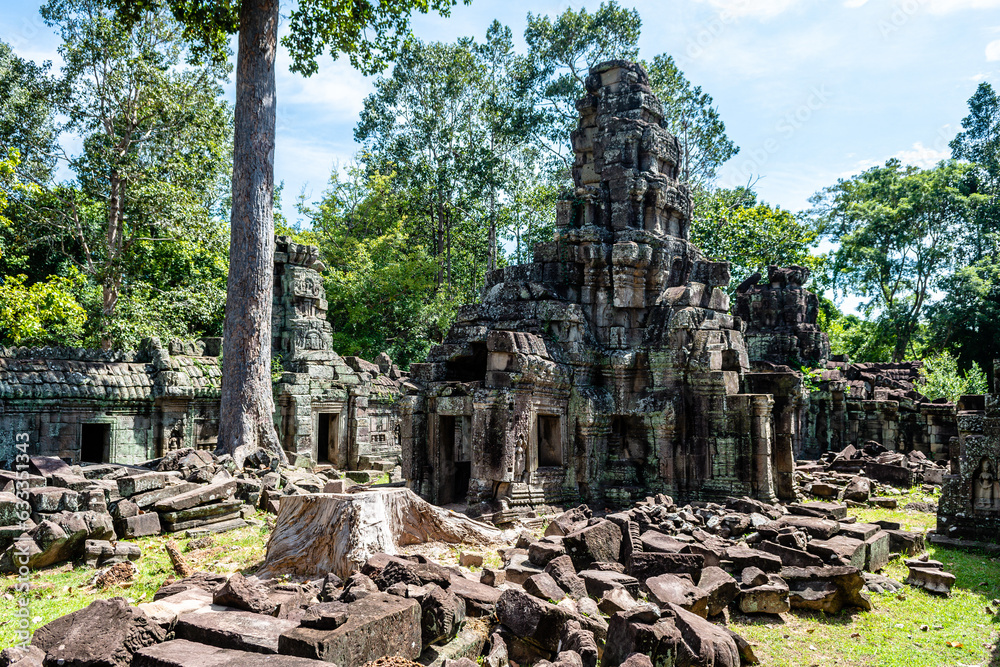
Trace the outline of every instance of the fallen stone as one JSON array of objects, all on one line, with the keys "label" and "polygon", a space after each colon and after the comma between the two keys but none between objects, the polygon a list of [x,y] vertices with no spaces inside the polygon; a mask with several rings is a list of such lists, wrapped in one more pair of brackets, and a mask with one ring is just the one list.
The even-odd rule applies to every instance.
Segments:
[{"label": "fallen stone", "polygon": [[[638,665],[707,665],[714,667],[737,667],[742,663],[736,642],[728,631],[674,605],[667,605],[660,611],[639,607],[631,611],[617,614],[611,619],[605,651],[602,660],[602,667],[618,667],[623,664]],[[632,657],[637,653],[641,653],[647,659]]]},{"label": "fallen stone", "polygon": [[800,516],[791,515],[785,516],[778,520],[778,524],[784,526],[791,526],[804,532],[814,539],[828,539],[834,536],[838,531],[840,526],[838,522],[817,517]]},{"label": "fallen stone", "polygon": [[566,592],[560,587],[552,576],[546,572],[530,576],[523,584],[524,590],[535,597],[555,603],[567,596]]},{"label": "fallen stone", "polygon": [[161,532],[160,516],[153,511],[123,518],[115,522],[115,530],[119,539],[127,539],[146,536],[156,535]]},{"label": "fallen stone", "polygon": [[563,538],[563,544],[577,569],[583,568],[597,561],[616,561],[619,556],[622,537],[621,529],[611,521],[603,520],[569,534]]},{"label": "fallen stone", "polygon": [[278,637],[284,632],[298,626],[298,621],[284,620],[261,614],[243,611],[200,611],[179,616],[175,628],[176,638],[188,640],[219,647],[259,653],[276,654],[278,649]]},{"label": "fallen stone", "polygon": [[545,573],[549,574],[559,586],[564,591],[571,597],[576,598],[587,597],[587,591],[586,584],[582,578],[578,576],[570,557],[567,555],[556,558],[549,562],[545,569]]},{"label": "fallen stone", "polygon": [[542,540],[533,542],[528,547],[528,560],[533,564],[539,567],[544,567],[552,560],[561,556],[566,555],[566,549],[561,538],[546,538]]},{"label": "fallen stone", "polygon": [[234,494],[236,487],[236,480],[228,480],[223,482],[206,485],[201,485],[194,489],[159,501],[154,504],[154,509],[159,512],[174,512],[226,499]]},{"label": "fallen stone", "polygon": [[500,590],[460,576],[453,576],[447,590],[464,600],[466,605],[466,614],[470,617],[478,617],[489,616],[493,614],[498,600],[501,594]]},{"label": "fallen stone", "polygon": [[27,647],[15,646],[4,649],[0,652],[0,667],[43,667],[45,653],[38,647],[29,645]]},{"label": "fallen stone", "polygon": [[891,553],[897,553],[910,556],[922,553],[925,549],[925,538],[923,533],[894,529],[888,529],[884,531],[889,535],[889,549]]},{"label": "fallen stone", "polygon": [[131,667],[331,667],[326,662],[283,655],[268,655],[215,647],[180,639],[177,639],[143,649],[136,653]]},{"label": "fallen stone", "polygon": [[167,477],[165,474],[157,472],[151,472],[149,473],[119,477],[116,481],[119,493],[124,499],[141,493],[162,489],[165,487]]},{"label": "fallen stone", "polygon": [[700,589],[706,593],[707,606],[706,611],[707,616],[714,616],[722,613],[739,593],[739,587],[735,578],[720,567],[710,566],[703,569],[697,584]]},{"label": "fallen stone", "polygon": [[19,498],[15,493],[0,493],[0,526],[16,526],[29,520],[31,509],[28,502]]},{"label": "fallen stone", "polygon": [[299,626],[284,633],[279,638],[278,649],[280,654],[323,660],[341,667],[361,667],[371,660],[388,655],[395,655],[413,661],[420,655],[422,647],[421,630],[421,607],[417,601],[375,592],[350,604],[347,621],[332,631]]},{"label": "fallen stone", "polygon": [[674,604],[703,618],[707,616],[709,593],[694,585],[689,577],[670,574],[662,574],[646,580],[645,584],[651,596],[660,605]]},{"label": "fallen stone", "polygon": [[213,603],[259,614],[271,614],[277,606],[269,597],[267,588],[255,579],[248,579],[238,572],[232,575],[223,586],[213,593]]},{"label": "fallen stone", "polygon": [[131,606],[122,598],[113,598],[106,600],[96,600],[87,607],[56,619],[36,630],[31,643],[46,652],[46,664],[56,664],[69,666],[98,665],[102,667],[128,667],[136,651],[164,640],[166,636],[165,631],[147,618],[141,610]]},{"label": "fallen stone", "polygon": [[823,566],[823,561],[819,556],[794,548],[768,541],[764,541],[756,545],[759,550],[778,556],[783,567],[800,567]]},{"label": "fallen stone", "polygon": [[192,587],[175,594],[146,603],[140,603],[137,607],[142,610],[151,621],[168,630],[172,628],[180,615],[211,607],[213,599],[211,593],[201,588]]},{"label": "fallen stone", "polygon": [[480,583],[493,587],[498,587],[506,583],[506,571],[502,569],[492,568],[483,568],[480,578]]},{"label": "fallen stone", "polygon": [[934,593],[949,596],[956,579],[954,575],[937,567],[912,565],[908,561],[908,575],[905,583],[911,585],[919,587]]},{"label": "fallen stone", "polygon": [[864,570],[866,555],[865,543],[861,540],[841,535],[837,535],[827,540],[813,539],[807,546],[808,551],[820,557],[827,563],[833,565],[848,565]]},{"label": "fallen stone", "polygon": [[642,581],[663,574],[686,574],[695,579],[699,577],[705,563],[704,555],[697,554],[671,553],[655,553],[635,552],[630,557],[626,566],[626,573]]},{"label": "fallen stone", "polygon": [[782,578],[773,574],[768,576],[768,583],[747,588],[741,588],[738,600],[740,609],[743,613],[752,614],[758,613],[779,614],[789,610],[789,588]]},{"label": "fallen stone", "polygon": [[865,580],[864,575],[858,568],[846,566],[828,566],[824,567],[796,568],[790,567],[781,569],[781,577],[789,587],[788,600],[791,607],[831,613],[837,613],[845,606],[857,607],[867,611],[872,609],[872,602],[864,592]]},{"label": "fallen stone", "polygon": [[612,616],[616,613],[634,608],[638,603],[624,588],[618,587],[607,589],[602,594],[598,606],[599,610],[603,613]]},{"label": "fallen stone", "polygon": [[431,584],[427,586],[427,592],[420,601],[421,611],[421,626],[422,646],[426,647],[432,644],[442,644],[454,639],[465,620],[466,612],[466,606],[464,600],[448,590],[443,589],[439,586]]},{"label": "fallen stone", "polygon": [[683,542],[657,531],[650,530],[642,533],[640,540],[643,547],[643,551],[653,552],[678,553],[687,545]]},{"label": "fallen stone", "polygon": [[68,464],[58,457],[48,456],[30,456],[28,470],[33,474],[43,476],[49,476],[62,473],[71,473],[72,469]]},{"label": "fallen stone", "polygon": [[150,491],[132,496],[129,500],[141,509],[151,508],[157,503],[166,499],[176,496],[201,488],[200,484],[187,482],[165,486],[160,489]]},{"label": "fallen stone", "polygon": [[741,572],[748,567],[755,567],[765,572],[779,572],[782,566],[781,559],[773,554],[755,549],[748,548],[743,545],[737,545],[728,549],[726,553],[727,559],[732,562],[733,571]]},{"label": "fallen stone", "polygon": [[848,483],[844,490],[843,499],[862,503],[866,503],[869,499],[871,495],[871,483],[868,478],[861,476],[854,476]]},{"label": "fallen stone", "polygon": [[[579,622],[571,620],[564,625],[561,640],[561,648],[565,651],[571,652],[578,656],[580,667],[597,667],[600,651],[593,633],[582,628]],[[557,663],[561,662],[562,651],[557,658]]]},{"label": "fallen stone", "polygon": [[871,572],[876,572],[882,570],[888,563],[890,559],[890,535],[884,531],[880,531],[867,539],[865,543],[866,552],[865,569]]},{"label": "fallen stone", "polygon": [[605,591],[615,587],[621,587],[628,591],[633,597],[637,596],[639,591],[639,582],[636,578],[617,572],[608,570],[604,571],[586,570],[578,573],[586,584],[588,595],[595,598],[600,598]]}]

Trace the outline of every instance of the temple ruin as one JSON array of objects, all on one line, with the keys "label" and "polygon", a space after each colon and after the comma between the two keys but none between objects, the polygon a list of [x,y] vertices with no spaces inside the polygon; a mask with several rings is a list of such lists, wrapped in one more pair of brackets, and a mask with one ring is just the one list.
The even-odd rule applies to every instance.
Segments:
[{"label": "temple ruin", "polygon": [[[163,342],[154,337],[132,352],[58,348],[0,348],[0,460],[13,460],[13,434],[27,432],[36,454],[57,456],[69,461],[139,463],[187,446],[213,451],[217,444],[221,372],[221,338]],[[273,353],[282,370],[275,384],[275,423],[280,441],[292,462],[329,464],[340,469],[372,469],[377,463],[396,465],[399,457],[397,401],[405,375],[384,355],[373,363],[354,357],[341,357],[331,350],[331,335],[317,249],[278,236],[276,244],[273,313]]]},{"label": "temple ruin", "polygon": [[680,181],[681,145],[663,126],[661,104],[651,92],[642,67],[615,60],[590,70],[586,97],[578,101],[579,127],[573,133],[575,191],[558,203],[555,241],[536,245],[533,263],[499,269],[489,274],[483,303],[462,308],[444,343],[432,349],[427,363],[411,366],[412,380],[423,388],[406,396],[401,409],[404,474],[421,494],[441,504],[468,498],[470,503],[500,498],[512,506],[586,499],[624,503],[657,491],[688,498],[746,495],[769,500],[776,499],[775,475],[791,475],[791,462],[775,460],[771,428],[774,399],[769,394],[744,392],[749,362],[740,318],[729,313],[729,263],[709,261],[688,240],[691,211],[690,193]]}]

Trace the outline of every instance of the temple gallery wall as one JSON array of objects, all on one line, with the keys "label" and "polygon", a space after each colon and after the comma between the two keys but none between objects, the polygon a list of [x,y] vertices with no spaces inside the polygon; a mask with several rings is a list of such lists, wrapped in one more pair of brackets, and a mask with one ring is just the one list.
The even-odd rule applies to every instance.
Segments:
[{"label": "temple gallery wall", "polygon": [[[555,239],[537,246],[531,264],[504,267],[489,274],[482,302],[462,308],[444,343],[432,349],[427,360],[404,373],[384,354],[371,362],[333,352],[317,248],[278,237],[274,262],[273,354],[281,368],[275,379],[275,426],[290,460],[354,470],[400,464],[411,488],[433,502],[497,503],[508,509],[580,499],[624,504],[658,491],[691,500],[744,495],[768,501],[794,499],[793,461],[873,440],[892,450],[918,450],[935,459],[952,458],[953,473],[964,480],[956,496],[970,512],[1000,505],[994,397],[969,397],[961,406],[928,400],[918,392],[919,364],[855,364],[831,356],[828,339],[816,326],[817,297],[803,288],[809,272],[801,267],[772,267],[737,286],[730,303],[730,264],[707,259],[688,241],[692,198],[679,177],[681,145],[663,126],[661,108],[640,65],[614,60],[591,70],[585,97],[578,101],[579,125],[572,135],[574,189],[558,203]],[[138,463],[186,446],[213,450],[217,442],[221,340],[150,340],[136,351],[110,352],[74,349],[0,349],[0,460],[13,458],[13,433],[28,432],[40,454],[75,460]]]}]

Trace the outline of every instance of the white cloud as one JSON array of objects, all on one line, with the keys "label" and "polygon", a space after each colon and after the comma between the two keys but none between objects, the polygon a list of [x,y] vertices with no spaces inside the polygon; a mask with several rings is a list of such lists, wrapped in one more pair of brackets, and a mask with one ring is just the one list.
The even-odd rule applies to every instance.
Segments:
[{"label": "white cloud", "polygon": [[916,142],[911,149],[897,152],[893,157],[897,158],[906,165],[913,165],[922,168],[932,167],[942,160],[946,159],[951,156],[949,149],[936,149],[932,147],[926,147],[920,142]]},{"label": "white cloud", "polygon": [[867,4],[868,0],[844,0],[843,5],[848,8],[858,8],[863,6]]},{"label": "white cloud", "polygon": [[919,4],[925,5],[930,12],[936,14],[941,14],[970,9],[989,9],[1000,8],[1000,0],[918,0]]},{"label": "white cloud", "polygon": [[851,170],[841,173],[838,178],[848,179],[873,167],[883,165],[887,159],[892,158],[898,159],[904,165],[910,165],[925,169],[932,167],[941,161],[950,157],[951,153],[947,148],[940,149],[924,146],[923,142],[917,142],[909,149],[903,149],[883,160],[868,159],[859,161]]},{"label": "white cloud", "polygon": [[706,0],[709,4],[718,10],[720,14],[726,15],[737,18],[742,17],[749,17],[761,19],[769,19],[783,13],[797,4],[800,0]]},{"label": "white cloud", "polygon": [[322,114],[355,117],[362,111],[364,98],[373,90],[373,85],[344,59],[333,61],[327,56],[320,58],[320,70],[309,78],[292,72],[278,64],[277,73],[278,104],[302,105],[313,107]]},{"label": "white cloud", "polygon": [[987,44],[985,51],[986,58],[988,62],[1000,61],[1000,40],[995,40]]}]

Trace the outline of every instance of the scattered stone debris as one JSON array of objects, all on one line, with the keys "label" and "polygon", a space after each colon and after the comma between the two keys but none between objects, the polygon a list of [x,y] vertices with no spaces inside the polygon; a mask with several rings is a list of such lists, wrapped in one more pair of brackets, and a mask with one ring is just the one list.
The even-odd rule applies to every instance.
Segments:
[{"label": "scattered stone debris", "polygon": [[942,562],[930,559],[926,553],[915,559],[908,559],[904,562],[908,568],[908,576],[905,583],[925,589],[931,592],[947,596],[949,595],[956,579],[955,575],[944,571]]},{"label": "scattered stone debris", "polygon": [[129,584],[134,578],[137,573],[137,568],[132,562],[122,562],[111,566],[97,574],[94,580],[93,585],[97,588],[102,590],[111,586],[121,586],[125,584]]},{"label": "scattered stone debris", "polygon": [[171,562],[174,572],[181,577],[188,577],[194,574],[194,570],[180,552],[176,544],[172,541],[168,541],[164,547]]},{"label": "scattered stone debris", "polygon": [[[138,546],[123,540],[164,533],[202,539],[212,534],[247,526],[256,507],[276,511],[282,497],[320,492],[331,483],[344,483],[335,469],[313,471],[279,464],[275,458],[261,449],[247,457],[244,469],[237,469],[230,456],[219,457],[207,451],[189,448],[170,451],[166,456],[140,465],[96,464],[69,465],[57,457],[38,456],[30,458],[33,473],[28,475],[28,500],[23,500],[13,493],[16,474],[0,470],[0,572],[15,572],[14,549],[28,552],[28,568],[37,569],[68,560],[81,560],[91,567],[103,567],[142,556]],[[18,517],[26,513],[31,517],[23,524]]]}]

